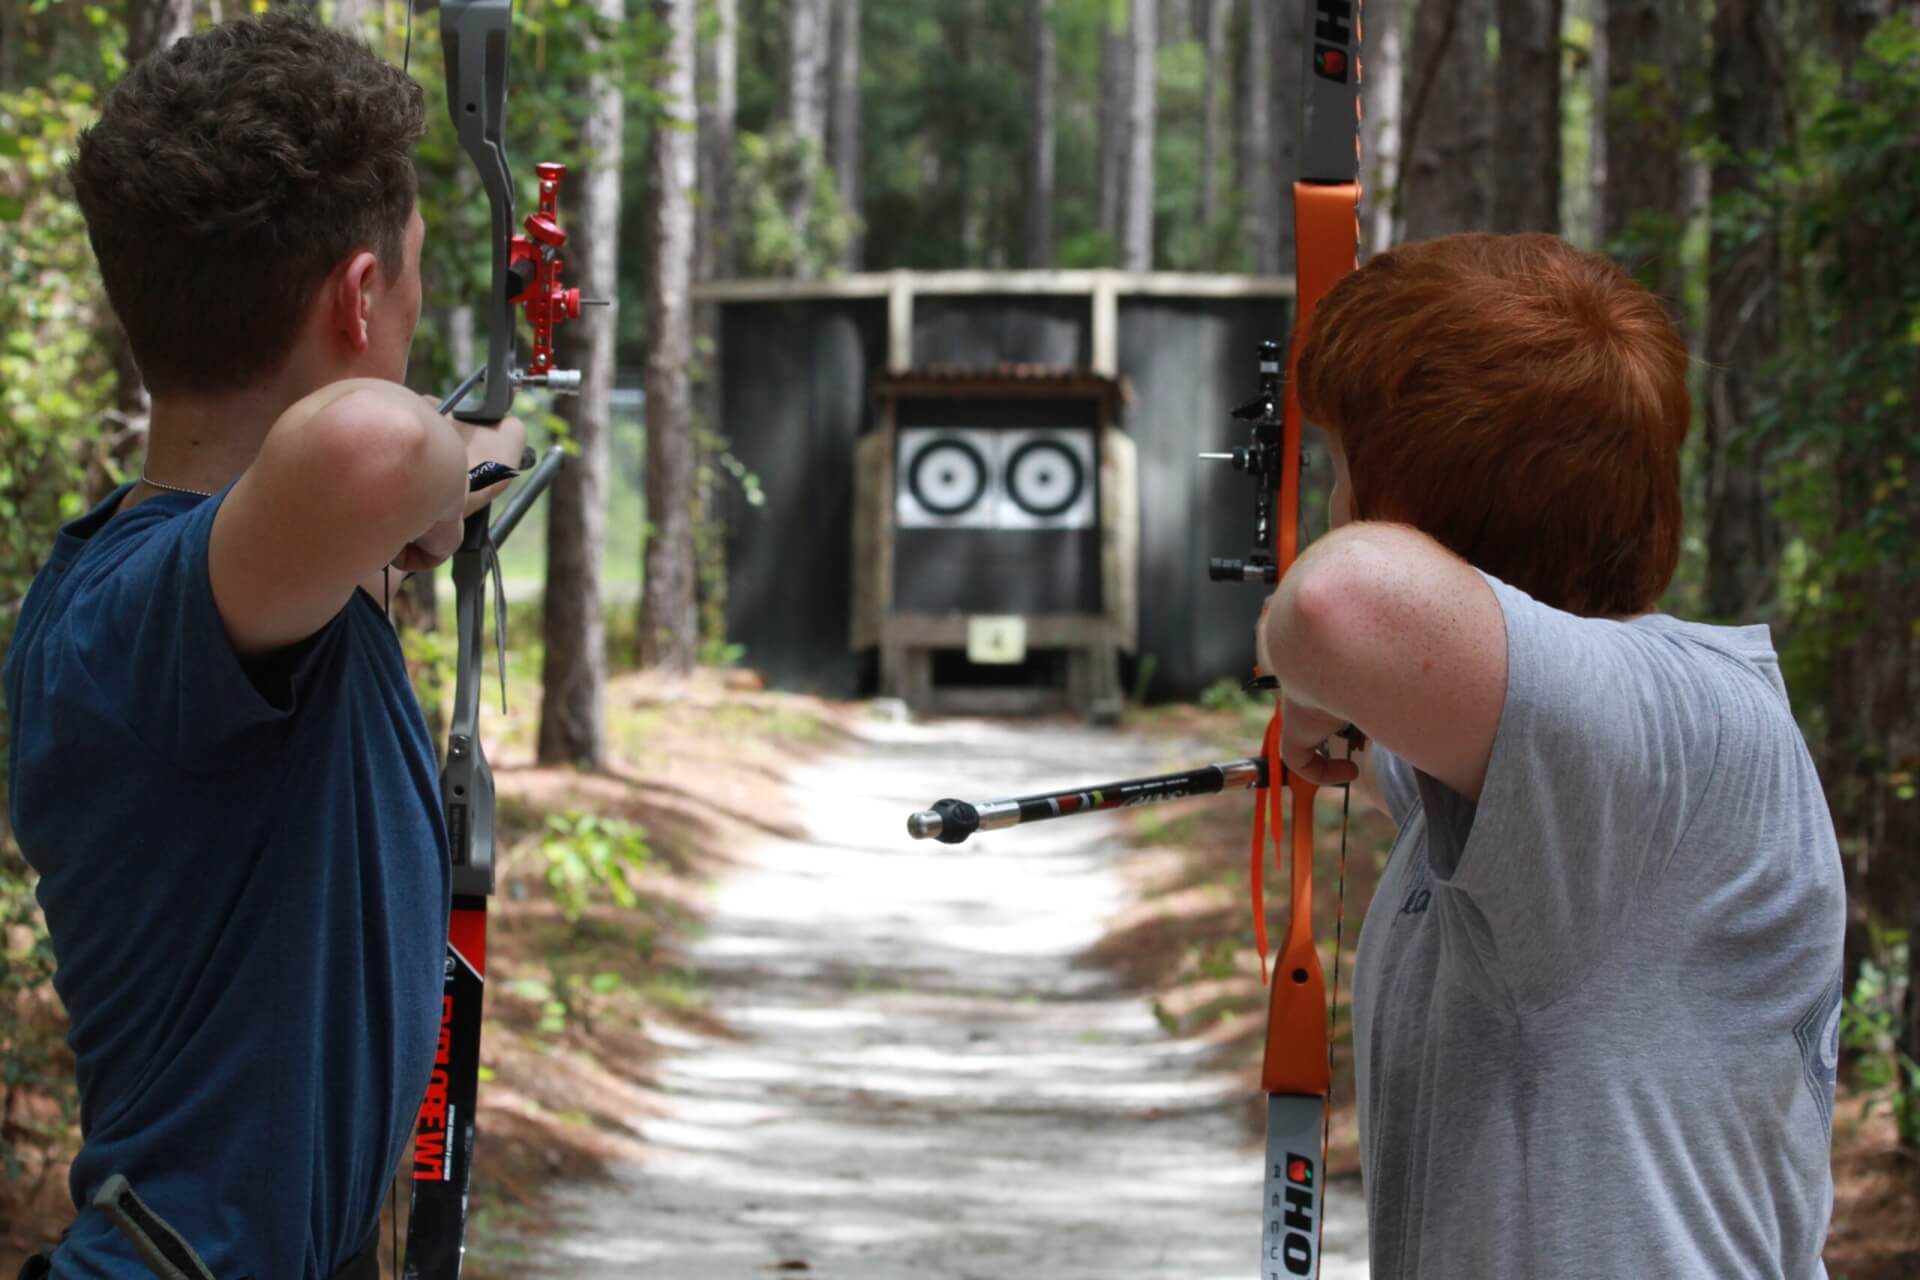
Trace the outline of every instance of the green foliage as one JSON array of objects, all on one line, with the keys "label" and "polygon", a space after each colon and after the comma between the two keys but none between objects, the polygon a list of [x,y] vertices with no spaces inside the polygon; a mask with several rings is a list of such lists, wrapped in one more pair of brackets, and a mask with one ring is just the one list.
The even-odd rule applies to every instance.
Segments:
[{"label": "green foliage", "polygon": [[1156,244],[1155,264],[1159,269],[1181,271],[1251,270],[1241,226],[1244,203],[1229,160],[1230,116],[1224,105],[1219,116],[1220,136],[1215,175],[1217,209],[1211,224],[1199,219],[1204,161],[1201,142],[1207,96],[1226,97],[1225,77],[1207,78],[1203,45],[1191,40],[1162,47],[1157,65],[1154,173]]},{"label": "green foliage", "polygon": [[726,439],[703,422],[696,426],[696,466],[694,532],[699,620],[699,663],[711,667],[735,667],[744,657],[745,647],[727,640],[728,587],[726,553],[726,499],[730,489],[736,489],[747,508],[760,508],[766,500],[758,476],[728,448]]},{"label": "green foliage", "polygon": [[549,816],[541,846],[545,880],[567,920],[576,922],[599,893],[604,892],[616,905],[631,909],[638,900],[626,877],[628,870],[642,870],[653,856],[644,828],[624,820],[571,812]]},{"label": "green foliage", "polygon": [[1210,711],[1245,711],[1256,699],[1242,687],[1242,682],[1232,677],[1223,677],[1214,681],[1203,690],[1199,698],[1200,705]]},{"label": "green foliage", "polygon": [[[64,186],[63,171],[79,130],[93,116],[94,92],[80,81],[58,76],[44,87],[0,94],[0,336],[0,530],[0,652],[7,647],[29,584],[50,548],[55,528],[85,511],[90,465],[106,480],[115,479],[104,425],[112,376],[99,337],[104,311],[81,218]],[[14,1088],[28,1088],[73,1104],[59,1023],[40,1001],[53,972],[53,957],[33,893],[35,877],[0,819],[0,1104]],[[0,719],[0,767],[7,747],[5,722]]]},{"label": "green foliage", "polygon": [[[43,1001],[54,972],[54,957],[33,893],[34,877],[10,845],[0,856],[0,1110],[13,1125],[32,1112],[12,1106],[12,1093],[17,1089],[58,1099],[69,1120],[77,1109],[63,1040],[64,1024]],[[11,1144],[0,1145],[0,1175],[15,1177],[22,1171],[18,1153]]]},{"label": "green foliage", "polygon": [[1849,641],[1874,603],[1863,592],[1876,568],[1918,565],[1913,441],[1920,429],[1920,151],[1913,147],[1913,121],[1920,118],[1920,30],[1896,19],[1883,24],[1868,41],[1848,80],[1824,82],[1795,150],[1761,159],[1763,170],[1778,175],[1775,187],[1713,210],[1718,229],[1732,235],[1780,234],[1786,265],[1786,324],[1777,372],[1779,394],[1755,429],[1770,444],[1779,511],[1801,541],[1787,556],[1787,602],[1795,624],[1783,656],[1799,702],[1819,703],[1831,656]]},{"label": "green foliage", "polygon": [[529,976],[518,977],[507,985],[508,992],[537,1006],[536,1035],[557,1038],[574,1025],[591,1032],[593,1004],[622,994],[628,986],[626,979],[616,972],[597,970],[590,973],[578,972],[573,957],[563,951],[549,950],[546,956],[547,974],[545,979]]},{"label": "green foliage", "polygon": [[[1025,0],[923,0],[913,4],[868,5],[863,16],[863,91],[868,264],[878,268],[1008,268],[1026,262],[1024,211],[1032,124],[1026,79],[1030,6]],[[1155,154],[1156,263],[1167,269],[1228,270],[1245,266],[1231,104],[1223,102],[1217,146],[1219,213],[1211,227],[1198,223],[1202,121],[1208,94],[1231,98],[1232,69],[1218,66],[1208,79],[1201,44],[1184,27],[1167,33],[1158,60]],[[1121,248],[1099,225],[1098,176],[1100,74],[1104,31],[1128,23],[1125,0],[1054,0],[1051,10],[1056,60],[1054,263],[1065,268],[1116,266]],[[779,116],[784,80],[783,5],[770,0],[749,0],[743,13],[741,120],[745,128],[765,128]]]},{"label": "green foliage", "polygon": [[[837,268],[860,223],[839,198],[833,174],[818,146],[781,124],[764,134],[743,133],[738,136],[736,245],[740,268],[747,275],[812,278],[828,275]],[[804,199],[809,213],[798,225],[789,212]]]},{"label": "green foliage", "polygon": [[9,629],[27,585],[49,547],[54,528],[84,512],[89,463],[106,464],[106,448],[98,436],[113,376],[98,338],[105,312],[80,214],[64,186],[64,169],[79,131],[93,116],[93,90],[78,81],[60,80],[43,89],[0,95],[0,224],[6,230],[0,257],[0,435],[8,444],[0,459],[0,628]]},{"label": "green foliage", "polygon": [[1842,1004],[1841,1047],[1852,1060],[1855,1083],[1870,1096],[1867,1115],[1882,1105],[1890,1110],[1902,1142],[1910,1147],[1920,1143],[1920,1065],[1901,1048],[1902,1013],[1913,977],[1910,939],[1903,930],[1874,930],[1872,949],[1881,960],[1863,959],[1851,996]]},{"label": "green foliage", "polygon": [[[536,205],[535,162],[564,159],[577,174],[597,161],[579,143],[584,87],[592,73],[608,70],[625,95],[628,125],[622,167],[622,189],[636,193],[644,187],[646,125],[662,104],[652,85],[663,33],[648,6],[632,5],[627,22],[613,25],[578,0],[519,0],[514,7],[511,94],[505,121],[505,146],[515,184],[515,206],[522,216]],[[422,7],[412,27],[411,71],[427,95],[428,132],[416,151],[420,209],[428,230],[422,253],[422,275],[427,291],[409,369],[409,382],[423,389],[446,389],[468,370],[454,370],[450,319],[485,296],[490,280],[490,211],[471,162],[461,150],[447,111],[439,26],[432,10]],[[615,314],[621,343],[638,343],[644,332],[642,253],[623,253]],[[623,202],[622,239],[638,246],[643,200],[631,197]],[[400,61],[399,28],[385,23],[376,34],[379,48],[394,62]],[[566,225],[568,201],[580,198],[576,177],[562,194],[562,223]]]},{"label": "green foliage", "polygon": [[1241,938],[1237,932],[1194,943],[1195,969],[1203,977],[1210,980],[1225,980],[1231,978],[1236,971],[1237,956],[1241,947],[1248,944],[1249,940]]},{"label": "green foliage", "polygon": [[[446,615],[435,629],[401,627],[398,633],[406,666],[415,692],[421,703],[435,742],[440,743],[444,730],[442,719],[457,676],[458,652],[458,633],[445,607],[440,610]],[[444,604],[446,592],[437,595],[436,603]]]}]

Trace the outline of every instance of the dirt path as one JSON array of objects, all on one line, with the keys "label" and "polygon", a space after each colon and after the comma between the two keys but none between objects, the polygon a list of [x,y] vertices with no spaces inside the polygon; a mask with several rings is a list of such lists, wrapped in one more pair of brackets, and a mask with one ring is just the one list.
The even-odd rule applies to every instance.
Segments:
[{"label": "dirt path", "polygon": [[[1166,1037],[1141,996],[1075,958],[1100,935],[1125,893],[1102,845],[1113,828],[1098,816],[983,837],[957,850],[904,837],[906,813],[946,793],[981,798],[1170,767],[1160,743],[1067,727],[873,724],[859,744],[803,771],[791,791],[809,842],[769,842],[750,853],[748,868],[720,885],[695,962],[711,983],[713,1009],[735,1036],[678,1041],[660,1068],[666,1115],[640,1124],[654,1156],[605,1185],[566,1192],[542,1273],[577,1280],[636,1277],[682,1280],[791,1274],[846,1280],[1254,1278],[1257,1270],[1260,1153],[1242,1142],[1243,1097],[1230,1073],[1196,1046]],[[1359,1185],[1337,1182],[1331,1189],[1323,1277],[1356,1280],[1366,1276]]]}]

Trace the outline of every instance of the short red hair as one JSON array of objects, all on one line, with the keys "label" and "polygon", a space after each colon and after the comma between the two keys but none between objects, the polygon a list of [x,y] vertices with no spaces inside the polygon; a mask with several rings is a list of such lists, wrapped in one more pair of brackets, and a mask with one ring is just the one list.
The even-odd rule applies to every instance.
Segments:
[{"label": "short red hair", "polygon": [[1627,615],[1650,610],[1673,577],[1681,546],[1680,451],[1691,421],[1687,350],[1662,304],[1613,261],[1546,235],[1465,234],[1405,245],[1374,257],[1331,289],[1318,308],[1298,363],[1298,390],[1304,415],[1340,439],[1349,463],[1356,519],[1401,522],[1424,531],[1473,565],[1555,607],[1586,616]]}]

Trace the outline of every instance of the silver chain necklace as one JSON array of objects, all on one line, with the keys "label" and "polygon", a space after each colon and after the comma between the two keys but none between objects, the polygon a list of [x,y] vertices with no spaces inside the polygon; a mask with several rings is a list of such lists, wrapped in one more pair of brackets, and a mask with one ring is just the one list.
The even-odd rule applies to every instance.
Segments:
[{"label": "silver chain necklace", "polygon": [[196,496],[211,497],[216,496],[208,491],[170,484],[154,480],[149,476],[143,467],[141,481],[151,487],[163,490]]}]

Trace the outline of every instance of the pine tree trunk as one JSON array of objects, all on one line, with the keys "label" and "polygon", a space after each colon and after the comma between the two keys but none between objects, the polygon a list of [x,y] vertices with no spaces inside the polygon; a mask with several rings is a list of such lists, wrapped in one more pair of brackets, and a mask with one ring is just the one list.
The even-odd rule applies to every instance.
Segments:
[{"label": "pine tree trunk", "polygon": [[[863,208],[862,172],[861,19],[861,0],[833,0],[831,128],[831,156],[838,194],[844,208],[858,220]],[[864,254],[864,231],[857,224],[843,252],[842,267],[850,271],[860,269]]]},{"label": "pine tree trunk", "polygon": [[1500,39],[1500,53],[1495,80],[1495,135],[1500,141],[1494,153],[1492,229],[1502,232],[1537,231],[1557,233],[1560,227],[1561,157],[1561,72],[1560,39],[1563,0],[1496,0]]},{"label": "pine tree trunk", "polygon": [[[0,92],[11,92],[17,88],[18,70],[18,47],[21,37],[21,20],[25,16],[21,6],[13,4],[0,4]],[[5,828],[4,819],[0,819],[0,836],[4,836]]]},{"label": "pine tree trunk", "polygon": [[1197,213],[1200,227],[1210,234],[1220,219],[1220,154],[1222,143],[1222,79],[1230,70],[1228,59],[1228,38],[1234,14],[1234,0],[1201,0],[1199,17],[1204,29],[1202,34],[1204,54],[1202,89],[1204,96],[1201,153],[1201,174]]},{"label": "pine tree trunk", "polygon": [[1196,38],[1199,30],[1197,20],[1195,0],[1158,0],[1158,30],[1157,43],[1163,47]]},{"label": "pine tree trunk", "polygon": [[1278,7],[1269,0],[1248,0],[1245,39],[1246,72],[1244,82],[1242,149],[1239,166],[1245,205],[1244,233],[1247,257],[1252,270],[1260,274],[1280,274],[1284,269],[1284,252],[1291,239],[1282,236],[1280,225],[1287,177],[1277,162],[1274,112],[1276,75],[1286,76],[1290,65],[1276,43],[1279,34]]},{"label": "pine tree trunk", "polygon": [[1401,35],[1401,0],[1369,0],[1366,6],[1362,71],[1363,116],[1362,120],[1363,254],[1369,254],[1389,248],[1398,238],[1395,216],[1401,134],[1401,112],[1403,96],[1403,45]]},{"label": "pine tree trunk", "polygon": [[1029,0],[1029,54],[1030,128],[1024,218],[1025,262],[1029,269],[1047,269],[1053,266],[1056,137],[1057,133],[1055,101],[1057,75],[1052,0]]},{"label": "pine tree trunk", "polygon": [[[712,21],[699,48],[698,201],[695,211],[696,278],[702,282],[731,278],[736,272],[733,219],[733,183],[738,92],[738,0],[712,0]],[[727,583],[723,486],[713,456],[725,444],[722,434],[722,390],[719,379],[724,359],[719,306],[708,301],[694,306],[697,336],[694,397],[696,473],[694,536],[700,642],[704,649],[724,644]]]},{"label": "pine tree trunk", "polygon": [[692,353],[690,278],[694,252],[692,195],[696,178],[694,77],[696,0],[654,0],[654,14],[667,39],[660,63],[661,120],[654,132],[649,168],[651,192],[647,234],[646,475],[648,534],[639,642],[641,665],[679,672],[691,670],[698,655],[692,520],[695,463],[689,375]]},{"label": "pine tree trunk", "polygon": [[1157,0],[1130,0],[1131,49],[1125,196],[1122,231],[1122,260],[1125,270],[1142,272],[1152,270],[1154,253],[1154,207],[1155,185],[1154,160],[1158,39]]},{"label": "pine tree trunk", "polygon": [[[989,184],[981,169],[988,162],[983,150],[973,145],[965,124],[956,124],[948,135],[957,154],[943,170],[948,179],[943,195],[956,217],[960,258],[959,265],[971,267],[987,264],[992,248],[988,242]],[[957,69],[960,83],[968,82],[986,44],[985,58],[994,59],[995,53],[986,37],[982,0],[954,0],[939,7],[946,55]],[[966,114],[958,114],[957,120],[968,121]]]},{"label": "pine tree trunk", "polygon": [[[1777,238],[1716,227],[1710,239],[1706,344],[1707,544],[1707,609],[1717,619],[1744,622],[1767,620],[1777,595],[1781,534],[1763,486],[1765,443],[1753,434],[1757,409],[1771,397],[1772,381],[1767,369],[1779,342],[1781,268]],[[1784,140],[1786,91],[1776,0],[1717,0],[1713,17],[1711,83],[1714,134],[1726,147],[1710,170],[1714,206],[1763,191],[1765,157]]]},{"label": "pine tree trunk", "polygon": [[1272,25],[1275,40],[1270,77],[1270,143],[1269,162],[1275,212],[1270,235],[1282,273],[1296,269],[1297,253],[1293,184],[1301,173],[1302,135],[1304,127],[1304,79],[1307,72],[1309,15],[1307,6],[1287,1],[1276,5]]},{"label": "pine tree trunk", "polygon": [[1490,223],[1489,170],[1491,98],[1486,44],[1492,19],[1489,0],[1417,0],[1403,126],[1400,195],[1405,240],[1421,240],[1455,232],[1487,229]]},{"label": "pine tree trunk", "polygon": [[[786,118],[796,141],[818,159],[824,156],[826,101],[822,91],[827,58],[828,26],[827,0],[789,0],[789,53]],[[787,215],[797,237],[804,243],[811,218],[811,187],[805,182],[799,182],[788,200]]]},{"label": "pine tree trunk", "polygon": [[[611,395],[617,363],[615,314],[613,307],[591,307],[556,333],[562,365],[582,371],[580,395],[557,402],[578,450],[556,479],[548,499],[548,556],[543,609],[543,693],[537,748],[539,762],[597,769],[606,765],[605,697],[607,676],[606,631],[602,600],[606,535]],[[617,294],[624,119],[622,87],[608,70],[595,70],[582,97],[588,108],[580,136],[579,163],[571,167],[567,278],[585,297],[611,299]],[[626,22],[625,0],[594,0],[594,8],[605,29],[617,30]],[[587,53],[596,52],[599,37],[588,35]]]},{"label": "pine tree trunk", "polygon": [[1130,28],[1109,26],[1103,30],[1098,135],[1098,212],[1100,228],[1117,249],[1122,245],[1123,213],[1126,195],[1126,174],[1129,154],[1128,127],[1130,122],[1131,60]]},{"label": "pine tree trunk", "polygon": [[1607,0],[1573,0],[1574,8],[1569,12],[1574,22],[1588,19],[1590,32],[1588,87],[1593,108],[1588,112],[1587,139],[1589,148],[1586,229],[1594,245],[1604,244],[1604,190],[1607,179],[1607,113],[1605,107],[1608,91],[1610,58],[1605,23]]},{"label": "pine tree trunk", "polygon": [[[1867,382],[1841,410],[1851,429],[1835,451],[1835,526],[1829,535],[1839,544],[1880,550],[1880,554],[1837,580],[1827,634],[1832,635],[1823,750],[1828,793],[1848,875],[1850,918],[1847,961],[1849,978],[1868,955],[1885,964],[1865,926],[1870,921],[1920,937],[1920,805],[1902,791],[1920,758],[1920,585],[1907,554],[1889,554],[1888,528],[1904,529],[1906,546],[1920,522],[1920,486],[1888,484],[1920,433],[1920,376],[1911,360],[1896,368],[1848,370],[1848,380]],[[1906,320],[1887,286],[1884,227],[1864,215],[1835,228],[1830,277],[1822,282],[1835,332],[1827,341],[1839,354],[1864,351]],[[1891,6],[1858,0],[1826,10],[1832,53],[1843,71],[1837,95],[1856,104],[1871,92],[1854,74],[1866,37]],[[1908,982],[1901,1048],[1920,1061],[1920,981]],[[1893,412],[1903,413],[1907,431],[1895,431]]]},{"label": "pine tree trunk", "polygon": [[1631,159],[1609,172],[1600,192],[1599,236],[1602,244],[1625,263],[1680,316],[1682,308],[1681,246],[1689,216],[1689,170],[1687,134],[1693,106],[1688,90],[1694,79],[1690,60],[1700,35],[1690,1],[1676,5],[1669,0],[1605,0],[1606,92],[1603,105],[1606,153]]},{"label": "pine tree trunk", "polygon": [[131,0],[128,13],[128,42],[125,57],[128,66],[133,66],[155,53],[165,49],[192,30],[193,0]]},{"label": "pine tree trunk", "polygon": [[736,271],[734,245],[734,183],[738,97],[738,0],[711,0],[713,19],[709,38],[702,43],[699,50],[698,187],[700,198],[696,211],[697,274],[701,281],[730,278]]}]

